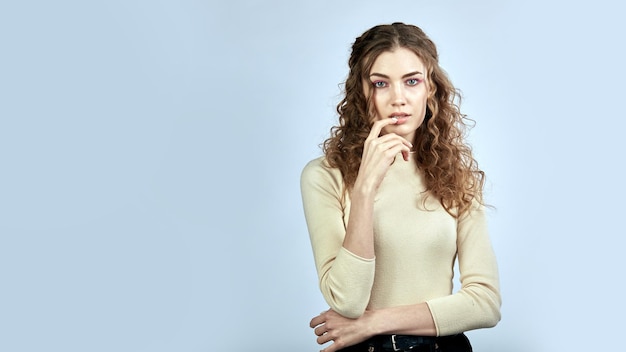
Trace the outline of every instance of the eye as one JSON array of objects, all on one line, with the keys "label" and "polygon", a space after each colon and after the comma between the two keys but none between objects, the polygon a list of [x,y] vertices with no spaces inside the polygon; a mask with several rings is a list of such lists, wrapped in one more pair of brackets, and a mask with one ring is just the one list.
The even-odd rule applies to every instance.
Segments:
[{"label": "eye", "polygon": [[405,82],[410,86],[414,86],[420,83],[422,81],[416,78],[412,78],[410,79],[409,79]]},{"label": "eye", "polygon": [[376,81],[372,82],[372,85],[376,88],[383,88],[387,86],[387,83],[383,81]]}]

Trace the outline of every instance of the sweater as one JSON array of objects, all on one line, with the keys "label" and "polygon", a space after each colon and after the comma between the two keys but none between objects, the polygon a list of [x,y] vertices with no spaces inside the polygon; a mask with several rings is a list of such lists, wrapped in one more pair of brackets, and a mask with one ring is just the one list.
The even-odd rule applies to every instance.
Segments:
[{"label": "sweater", "polygon": [[[385,176],[375,196],[373,224],[375,259],[361,258],[342,247],[350,212],[350,192],[344,192],[344,184],[341,173],[337,168],[330,167],[323,156],[310,161],[301,172],[301,187],[303,206],[321,291],[330,308],[347,318],[359,318],[365,310],[408,305],[427,302],[439,337],[474,329],[494,326],[500,319],[501,302],[496,258],[489,237],[484,208],[477,203],[458,219],[447,213],[436,197],[426,190],[423,174],[412,156],[408,162],[399,154]],[[454,260],[458,260],[461,286],[457,292],[453,292]]]}]

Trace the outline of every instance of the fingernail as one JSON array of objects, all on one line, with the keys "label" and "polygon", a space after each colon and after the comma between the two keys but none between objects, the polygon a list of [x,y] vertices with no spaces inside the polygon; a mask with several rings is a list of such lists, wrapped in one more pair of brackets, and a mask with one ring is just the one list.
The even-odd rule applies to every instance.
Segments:
[{"label": "fingernail", "polygon": [[392,121],[393,119],[395,123],[396,121],[397,123],[398,119],[397,117],[392,117]]}]

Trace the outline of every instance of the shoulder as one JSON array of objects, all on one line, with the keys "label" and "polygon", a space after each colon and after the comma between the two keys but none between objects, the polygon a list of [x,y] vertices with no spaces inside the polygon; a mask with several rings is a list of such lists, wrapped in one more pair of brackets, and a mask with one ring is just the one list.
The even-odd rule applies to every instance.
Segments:
[{"label": "shoulder", "polygon": [[470,219],[473,217],[484,217],[485,215],[485,210],[486,206],[475,198],[474,198],[466,211],[459,217],[461,220],[466,219]]},{"label": "shoulder", "polygon": [[340,171],[336,168],[330,166],[328,162],[324,156],[322,156],[309,161],[303,168],[301,178],[310,177],[322,177],[327,175],[332,176],[341,175]]},{"label": "shoulder", "polygon": [[322,156],[308,162],[304,167],[301,174],[301,186],[303,189],[313,187],[315,188],[320,187],[328,189],[333,189],[335,192],[343,188],[343,179],[340,170],[334,167],[331,167],[324,156]]}]

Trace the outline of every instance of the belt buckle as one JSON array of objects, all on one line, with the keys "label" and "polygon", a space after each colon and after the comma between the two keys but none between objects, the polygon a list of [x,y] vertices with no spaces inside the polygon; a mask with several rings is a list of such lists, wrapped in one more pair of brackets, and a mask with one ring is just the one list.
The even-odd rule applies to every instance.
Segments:
[{"label": "belt buckle", "polygon": [[396,335],[394,334],[395,335],[391,335],[392,349],[393,347],[394,352],[402,351],[400,350],[402,349],[398,349],[396,346]]}]

